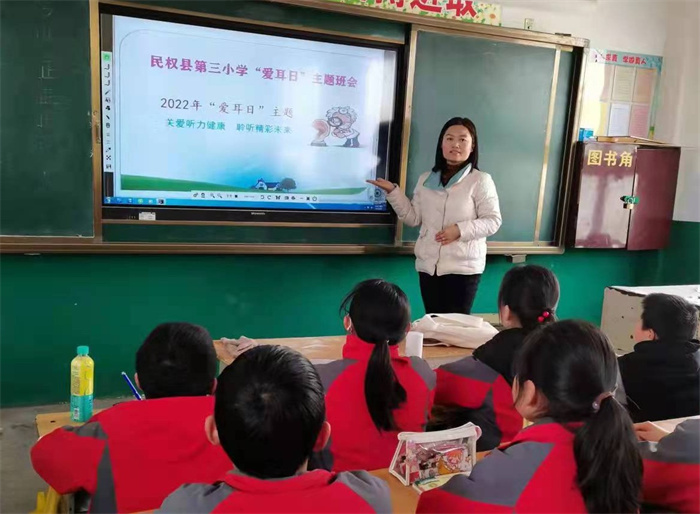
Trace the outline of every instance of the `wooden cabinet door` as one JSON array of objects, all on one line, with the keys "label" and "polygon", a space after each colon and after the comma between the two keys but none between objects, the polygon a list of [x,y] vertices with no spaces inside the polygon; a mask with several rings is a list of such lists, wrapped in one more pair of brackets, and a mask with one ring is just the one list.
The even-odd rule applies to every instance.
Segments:
[{"label": "wooden cabinet door", "polygon": [[637,150],[635,173],[634,194],[638,199],[638,203],[632,211],[630,222],[627,246],[628,250],[643,250],[660,249],[667,245],[672,221],[674,206],[680,156],[680,148],[642,148]]},{"label": "wooden cabinet door", "polygon": [[[634,180],[634,166],[632,165],[636,149],[635,145],[594,143],[586,143],[582,158],[578,197],[577,217],[575,231],[575,246],[581,248],[623,248],[627,246],[630,211],[624,208],[624,203],[620,197],[632,195]],[[622,160],[623,153],[627,158]]]}]

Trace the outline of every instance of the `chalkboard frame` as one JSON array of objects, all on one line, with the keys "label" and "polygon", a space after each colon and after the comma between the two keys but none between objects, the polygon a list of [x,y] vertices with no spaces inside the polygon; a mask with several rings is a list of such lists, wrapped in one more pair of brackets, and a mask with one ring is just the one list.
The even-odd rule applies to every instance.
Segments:
[{"label": "chalkboard frame", "polygon": [[[463,37],[554,49],[554,55],[544,147],[543,157],[533,238],[531,241],[488,241],[488,250],[490,254],[537,253],[563,253],[564,239],[563,229],[568,213],[568,191],[571,178],[573,150],[577,137],[582,90],[582,68],[586,62],[587,46],[580,47],[545,41],[536,41],[529,39],[516,39],[502,35],[465,33],[453,29],[420,24],[413,24],[411,31],[411,43],[409,47],[409,79],[407,85],[407,99],[403,131],[402,165],[399,185],[407,194],[408,174],[408,154],[410,146],[413,100],[414,79],[416,72],[416,60],[419,47],[418,37],[420,33],[432,33],[442,35]],[[559,82],[560,65],[562,52],[570,52],[574,58],[571,81],[571,91],[569,96],[566,129],[566,136],[561,164],[561,176],[557,198],[554,232],[552,240],[540,240],[547,175],[551,173],[549,159],[557,89]],[[403,224],[397,228],[395,245],[411,247],[414,243],[403,238]]]},{"label": "chalkboard frame", "polygon": [[[345,33],[335,31],[275,23],[112,0],[89,0],[90,19],[91,88],[93,155],[94,237],[68,237],[0,236],[0,253],[32,253],[36,252],[65,253],[264,253],[305,253],[338,254],[392,253],[407,254],[413,252],[413,244],[401,241],[401,224],[397,223],[396,236],[393,245],[340,244],[287,244],[283,243],[235,244],[153,243],[109,242],[103,240],[99,131],[100,115],[99,75],[99,5],[104,4],[177,13],[192,16],[211,17],[233,22],[306,32],[315,32],[358,39],[396,43],[396,39]],[[564,252],[563,242],[570,188],[573,147],[578,135],[574,133],[579,119],[588,40],[565,35],[541,33],[523,30],[466,23],[438,18],[433,19],[406,13],[384,11],[353,5],[335,3],[324,0],[264,0],[273,3],[285,4],[365,17],[390,19],[405,24],[408,32],[406,78],[407,90],[404,104],[401,158],[401,185],[405,187],[405,171],[407,163],[408,140],[411,120],[411,103],[415,64],[417,33],[426,30],[500,40],[527,45],[554,46],[557,50],[557,64],[560,51],[572,51],[575,56],[573,84],[568,107],[567,133],[570,137],[564,153],[554,242],[489,242],[488,254],[559,254]],[[539,202],[538,221],[541,217],[541,201]],[[140,224],[162,224],[158,222],[144,222]],[[556,91],[556,81],[552,90]]]}]

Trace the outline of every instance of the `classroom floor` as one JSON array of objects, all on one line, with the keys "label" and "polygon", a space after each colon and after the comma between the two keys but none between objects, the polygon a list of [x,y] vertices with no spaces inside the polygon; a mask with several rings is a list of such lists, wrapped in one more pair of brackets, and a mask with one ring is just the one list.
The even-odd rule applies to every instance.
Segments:
[{"label": "classroom floor", "polygon": [[[37,432],[35,424],[36,414],[68,411],[68,405],[64,403],[44,406],[0,409],[0,513],[21,513],[26,514],[36,508],[36,496],[38,492],[46,489],[46,485],[34,471],[31,465],[29,454],[30,449],[37,439]],[[95,408],[107,408],[121,399],[95,400]]]}]

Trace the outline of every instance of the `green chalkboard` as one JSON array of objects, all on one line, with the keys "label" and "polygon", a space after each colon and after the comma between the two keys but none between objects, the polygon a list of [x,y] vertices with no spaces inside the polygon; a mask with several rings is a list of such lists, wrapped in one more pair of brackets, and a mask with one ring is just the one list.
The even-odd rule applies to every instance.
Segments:
[{"label": "green chalkboard", "polygon": [[74,236],[93,236],[93,219],[90,109],[89,17],[88,1],[59,1],[10,0],[0,2],[0,136],[0,235]]},{"label": "green chalkboard", "polygon": [[[498,189],[504,225],[491,240],[511,242],[533,242],[544,156],[545,139],[555,58],[555,49],[471,37],[419,32],[417,42],[416,66],[407,175],[407,190],[412,193],[419,176],[433,167],[437,138],[443,123],[453,116],[466,116],[473,120],[477,127],[479,143],[479,168],[492,175]],[[565,144],[566,126],[571,79],[568,75],[559,81],[546,187],[544,225],[541,231],[544,239],[551,238],[556,217],[559,178],[562,168],[561,163]],[[573,71],[573,60],[563,52],[560,67],[565,76]],[[403,234],[404,241],[416,240],[417,229],[406,229]]]},{"label": "green chalkboard", "polygon": [[[93,209],[90,76],[90,30],[88,0],[3,0],[0,6],[0,87],[2,146],[0,150],[0,235],[33,236],[93,236]],[[393,240],[393,226],[362,229],[314,229],[254,227],[223,227],[121,226],[104,226],[104,241],[122,241],[227,243],[390,244]],[[406,33],[405,24],[339,14],[254,0],[238,1],[147,1],[142,4],[175,9],[368,36],[376,36],[402,43]]]}]

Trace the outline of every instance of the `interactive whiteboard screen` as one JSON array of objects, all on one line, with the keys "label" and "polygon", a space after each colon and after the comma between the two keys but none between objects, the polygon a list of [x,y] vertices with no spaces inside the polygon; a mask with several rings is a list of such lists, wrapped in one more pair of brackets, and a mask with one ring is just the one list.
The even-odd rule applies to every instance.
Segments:
[{"label": "interactive whiteboard screen", "polygon": [[384,195],[365,180],[388,176],[389,132],[394,117],[397,50],[336,43],[162,21],[112,14],[102,14],[101,66],[103,206],[159,206],[240,209],[349,211],[387,212]]}]

